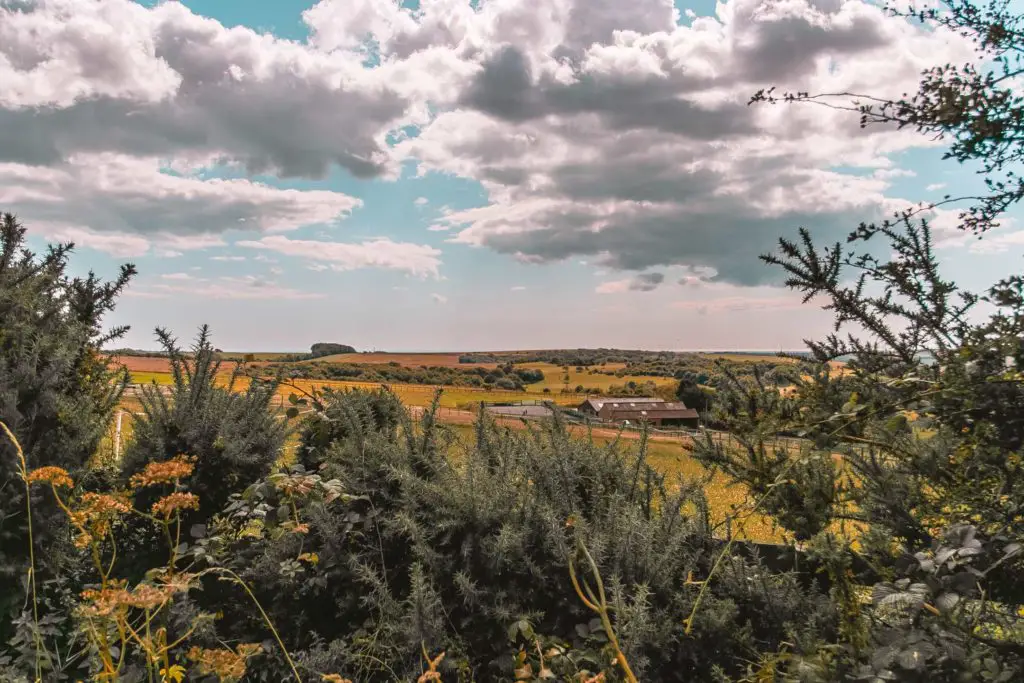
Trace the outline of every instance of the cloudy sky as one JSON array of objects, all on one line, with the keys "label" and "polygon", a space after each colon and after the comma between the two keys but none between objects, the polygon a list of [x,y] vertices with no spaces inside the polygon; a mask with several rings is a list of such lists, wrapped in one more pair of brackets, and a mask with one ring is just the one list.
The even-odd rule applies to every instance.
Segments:
[{"label": "cloudy sky", "polygon": [[[828,330],[828,315],[798,301],[756,257],[804,225],[824,241],[911,203],[978,189],[972,170],[941,159],[942,147],[912,132],[859,128],[856,116],[816,107],[746,106],[752,92],[769,85],[808,91],[895,95],[914,90],[922,67],[970,58],[971,48],[956,37],[884,17],[876,5],[855,0],[534,0],[190,0],[182,3],[117,0],[0,0],[0,209],[18,214],[36,247],[61,239],[77,243],[76,269],[112,276],[121,262],[133,261],[141,272],[110,322],[132,324],[128,345],[151,348],[156,324],[188,338],[203,321],[211,324],[218,347],[243,350],[299,350],[318,340],[350,343],[361,349],[446,350],[603,346],[684,349],[792,349]],[[934,216],[948,273],[975,289],[1019,269],[1024,237],[1012,220],[980,243],[957,233],[954,212]]]}]

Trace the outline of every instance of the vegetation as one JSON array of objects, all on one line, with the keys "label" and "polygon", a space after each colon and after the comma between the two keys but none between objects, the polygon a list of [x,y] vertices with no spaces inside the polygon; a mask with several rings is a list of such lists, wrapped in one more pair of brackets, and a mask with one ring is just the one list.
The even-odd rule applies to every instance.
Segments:
[{"label": "vegetation", "polygon": [[[906,213],[887,223],[860,226],[845,245],[817,246],[806,230],[763,259],[788,273],[788,287],[824,300],[836,316],[836,333],[810,345],[811,357],[742,367],[718,358],[713,412],[734,438],[724,443],[705,431],[694,455],[749,490],[748,504],[717,524],[704,493],[708,477],[668,479],[653,467],[646,437],[635,451],[572,437],[560,420],[512,431],[481,417],[463,446],[437,420],[438,399],[417,423],[389,391],[297,391],[285,416],[271,410],[275,384],[244,377],[245,392],[213,382],[219,365],[205,328],[189,355],[159,331],[175,380],[168,396],[151,386],[123,461],[91,460],[125,381],[102,360],[100,322],[134,272],[127,266],[113,284],[66,276],[67,246],[38,257],[23,250],[24,230],[6,216],[0,258],[0,512],[0,562],[24,589],[5,604],[0,680],[197,681],[771,681],[1016,681],[1024,677],[1024,419],[1024,277],[1009,277],[978,296],[941,277],[927,224]],[[1020,31],[1001,3],[982,8],[951,0],[945,13],[919,15],[976,37],[983,54],[999,57],[995,71],[952,66],[927,73],[914,99],[869,105],[864,122],[894,121],[951,137],[957,159],[984,159],[988,174],[1008,171],[1021,146],[1019,102],[1003,85],[1019,71]],[[963,213],[963,227],[984,232],[1021,194],[1013,182],[995,177],[988,194]],[[791,545],[769,553],[743,543],[735,533],[764,514],[786,531]],[[707,385],[695,368],[680,376],[679,395],[695,396]],[[889,261],[862,254],[872,241],[885,240]],[[284,457],[290,428],[297,429],[298,458]],[[830,363],[839,356],[849,360],[840,373]],[[801,437],[780,447],[779,433]]]},{"label": "vegetation", "polygon": [[491,368],[478,367],[469,369],[444,366],[405,366],[396,361],[385,364],[364,364],[325,362],[303,363],[282,363],[257,371],[272,373],[278,377],[289,379],[318,379],[389,383],[420,384],[435,386],[490,388],[512,391],[523,391],[526,385],[543,381],[544,373],[536,369],[516,368],[510,364]]}]

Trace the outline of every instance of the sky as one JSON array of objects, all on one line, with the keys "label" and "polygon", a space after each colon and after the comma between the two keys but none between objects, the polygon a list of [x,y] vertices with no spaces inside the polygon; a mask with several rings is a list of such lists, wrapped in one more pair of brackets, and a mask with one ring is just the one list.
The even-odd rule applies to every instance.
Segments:
[{"label": "sky", "polygon": [[[912,131],[860,126],[856,115],[808,105],[747,105],[759,88],[894,96],[915,91],[922,68],[972,59],[972,47],[957,36],[886,17],[877,5],[856,0],[411,0],[191,0],[179,3],[120,0],[0,0],[0,210],[17,214],[37,250],[54,241],[74,241],[73,269],[111,278],[128,261],[140,271],[107,322],[132,326],[122,345],[154,349],[154,328],[161,325],[186,341],[206,322],[221,349],[297,352],[316,342],[348,343],[361,350],[442,351],[584,347],[791,350],[830,331],[830,315],[782,286],[782,274],[757,259],[804,226],[821,242],[841,240],[861,221],[877,220],[909,205],[982,188],[974,169],[942,160],[943,146]],[[957,230],[956,209],[930,212],[946,275],[974,291],[1020,269],[1024,235],[1013,215],[980,242]]]}]

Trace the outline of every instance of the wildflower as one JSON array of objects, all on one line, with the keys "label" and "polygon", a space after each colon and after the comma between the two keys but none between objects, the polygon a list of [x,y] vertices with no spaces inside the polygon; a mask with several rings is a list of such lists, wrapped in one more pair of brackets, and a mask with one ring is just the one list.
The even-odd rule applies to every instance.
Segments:
[{"label": "wildflower", "polygon": [[126,610],[128,606],[129,593],[125,588],[124,582],[113,582],[110,586],[101,590],[91,589],[82,590],[81,595],[83,602],[81,608],[88,616],[101,617],[109,616],[116,611]]},{"label": "wildflower", "polygon": [[138,488],[176,482],[191,475],[194,469],[194,459],[183,455],[179,455],[172,459],[162,462],[153,462],[148,464],[143,471],[132,476],[130,481],[133,487]]},{"label": "wildflower", "polygon": [[126,513],[130,511],[131,507],[123,497],[119,497],[112,495],[89,492],[84,494],[81,499],[82,506],[80,511],[86,515],[89,519],[113,515],[119,513]]},{"label": "wildflower", "polygon": [[352,683],[351,679],[344,679],[338,674],[324,674],[321,676],[321,680],[330,683]]},{"label": "wildflower", "polygon": [[165,604],[170,600],[173,590],[167,586],[158,587],[147,584],[140,584],[124,597],[124,601],[128,606],[140,609],[154,609]]},{"label": "wildflower", "polygon": [[261,651],[262,647],[258,644],[243,644],[238,646],[237,651],[233,651],[229,649],[208,649],[196,647],[192,647],[187,654],[188,658],[197,663],[201,673],[209,675],[215,675],[222,680],[237,681],[245,675],[247,659]]},{"label": "wildflower", "polygon": [[188,509],[199,509],[199,500],[197,495],[191,493],[175,492],[156,501],[152,507],[152,514],[155,516],[162,516],[166,519],[179,510]]},{"label": "wildflower", "polygon": [[44,482],[50,483],[53,487],[66,487],[71,488],[74,486],[73,481],[68,473],[65,469],[54,466],[47,466],[33,470],[27,475],[27,483]]},{"label": "wildflower", "polygon": [[436,669],[445,656],[445,652],[441,652],[435,659],[428,661],[429,668],[417,679],[417,683],[427,683],[430,681],[441,681],[441,674]]}]

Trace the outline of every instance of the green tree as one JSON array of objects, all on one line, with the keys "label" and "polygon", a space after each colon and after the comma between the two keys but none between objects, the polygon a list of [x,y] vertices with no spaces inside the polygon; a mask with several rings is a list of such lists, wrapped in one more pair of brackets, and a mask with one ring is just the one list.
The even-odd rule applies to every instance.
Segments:
[{"label": "green tree", "polygon": [[[73,277],[67,272],[73,244],[52,245],[40,256],[25,247],[25,228],[9,213],[0,217],[0,420],[10,428],[22,446],[29,469],[50,465],[66,468],[77,480],[87,462],[95,453],[127,381],[127,373],[111,366],[101,349],[106,344],[121,337],[128,328],[103,329],[102,318],[114,308],[115,301],[135,273],[134,266],[124,265],[115,280],[106,283],[90,272],[86,277]],[[27,569],[28,551],[24,490],[13,445],[0,434],[0,583],[12,587]],[[38,548],[49,548],[37,568],[45,576],[60,563],[63,522],[44,495],[35,503],[34,536]],[[12,608],[22,602],[16,591],[0,590],[0,640],[5,641]]]}]

